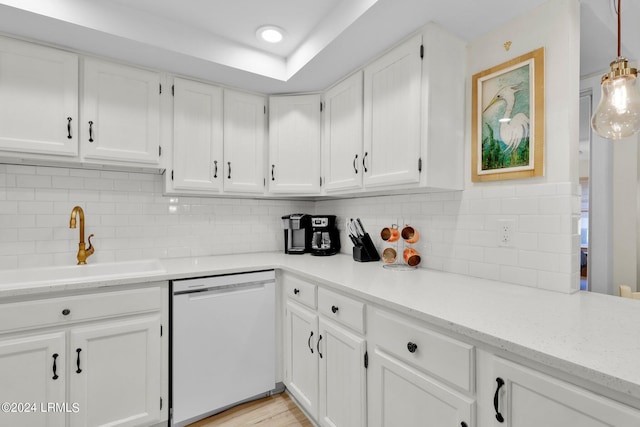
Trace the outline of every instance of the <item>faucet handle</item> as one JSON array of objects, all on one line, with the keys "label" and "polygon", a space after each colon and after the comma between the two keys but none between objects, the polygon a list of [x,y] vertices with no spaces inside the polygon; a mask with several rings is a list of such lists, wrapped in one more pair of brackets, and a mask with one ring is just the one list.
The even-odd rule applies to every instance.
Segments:
[{"label": "faucet handle", "polygon": [[89,246],[84,250],[89,253],[89,255],[93,253],[95,248],[93,246],[91,242],[91,238],[95,235],[94,234],[90,234],[87,239],[88,241]]}]

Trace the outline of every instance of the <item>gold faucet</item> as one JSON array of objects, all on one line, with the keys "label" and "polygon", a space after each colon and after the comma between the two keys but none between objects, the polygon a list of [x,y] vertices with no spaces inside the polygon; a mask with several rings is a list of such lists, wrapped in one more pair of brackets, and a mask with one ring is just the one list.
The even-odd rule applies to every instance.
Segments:
[{"label": "gold faucet", "polygon": [[93,234],[89,235],[88,238],[89,247],[85,249],[84,234],[84,214],[83,209],[79,206],[75,206],[71,213],[70,224],[70,228],[76,228],[76,215],[79,215],[80,220],[79,243],[79,249],[77,255],[78,265],[86,264],[86,259],[94,253],[94,248],[91,243],[91,237],[93,237]]}]

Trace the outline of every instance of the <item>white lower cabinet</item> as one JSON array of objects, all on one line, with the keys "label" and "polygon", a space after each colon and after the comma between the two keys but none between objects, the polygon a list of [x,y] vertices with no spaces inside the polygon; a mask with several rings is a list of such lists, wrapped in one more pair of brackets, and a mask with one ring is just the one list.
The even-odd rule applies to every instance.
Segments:
[{"label": "white lower cabinet", "polygon": [[42,411],[41,404],[49,402],[64,402],[66,386],[65,375],[64,356],[66,345],[64,332],[55,332],[35,335],[28,335],[7,339],[0,339],[0,403],[14,405],[7,408],[3,407],[0,413],[0,425],[5,426],[25,427],[38,426],[56,427],[65,425],[65,413],[49,413]]},{"label": "white lower cabinet", "polygon": [[314,312],[288,300],[286,306],[285,339],[285,384],[311,418],[318,419],[318,376],[319,366],[316,345],[318,333],[318,317]]},{"label": "white lower cabinet", "polygon": [[481,411],[480,426],[503,427],[565,427],[569,426],[592,427],[614,426],[619,427],[640,426],[640,411],[595,393],[540,372],[493,355],[482,356],[479,371],[479,380],[484,382],[483,387],[479,387],[479,400],[481,393],[484,406]]},{"label": "white lower cabinet", "polygon": [[320,318],[319,322],[318,353],[320,360],[320,378],[319,421],[322,426],[366,427],[366,369],[364,365],[366,346],[365,339],[330,321]]},{"label": "white lower cabinet", "polygon": [[381,348],[376,348],[370,356],[369,396],[369,426],[384,426],[388,427],[399,426],[449,426],[453,427],[472,426],[471,422],[474,410],[474,399],[460,394],[441,384],[422,372],[386,353]]},{"label": "white lower cabinet", "polygon": [[[347,328],[342,319],[363,319],[364,305],[350,298],[321,289],[317,290],[319,296],[316,301],[316,287],[293,276],[284,275],[286,307],[285,312],[285,333],[284,346],[285,384],[289,391],[306,412],[311,417],[321,426],[334,427],[366,427],[366,371],[365,364],[366,342],[363,335],[356,329]],[[334,318],[326,317],[324,307],[328,310]],[[299,302],[308,306],[301,306]]]},{"label": "white lower cabinet", "polygon": [[10,411],[0,410],[0,425],[37,427],[80,426],[150,426],[167,419],[167,410],[160,407],[168,401],[163,384],[163,352],[166,347],[162,334],[163,303],[162,286],[153,286],[127,290],[0,303],[0,402],[8,402]]},{"label": "white lower cabinet", "polygon": [[75,328],[70,331],[70,357],[72,366],[70,373],[70,402],[75,402],[81,410],[70,416],[70,426],[128,426],[149,425],[158,420],[160,411],[159,402],[161,353],[160,352],[160,314],[153,315],[119,321],[112,321],[84,327]]},{"label": "white lower cabinet", "polygon": [[473,383],[474,348],[468,345],[425,328],[420,322],[399,316],[393,313],[369,307],[367,325],[370,352],[369,357],[368,408],[369,427],[416,426],[470,427],[475,426],[475,403]]}]

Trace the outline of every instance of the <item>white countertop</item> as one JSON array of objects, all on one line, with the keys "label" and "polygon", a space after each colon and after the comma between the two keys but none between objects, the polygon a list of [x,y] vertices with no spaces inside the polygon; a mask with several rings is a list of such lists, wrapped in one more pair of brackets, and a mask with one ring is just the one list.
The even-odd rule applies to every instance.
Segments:
[{"label": "white countertop", "polygon": [[476,341],[501,349],[628,395],[640,400],[640,301],[587,292],[580,292],[570,295],[426,269],[401,272],[384,269],[381,263],[357,263],[349,256],[316,257],[309,255],[288,255],[271,252],[161,260],[165,272],[149,272],[143,276],[127,275],[96,280],[76,279],[69,283],[8,283],[0,278],[0,297],[10,300],[28,295],[93,288],[118,286],[127,284],[276,268],[287,270],[312,280],[423,320]]}]

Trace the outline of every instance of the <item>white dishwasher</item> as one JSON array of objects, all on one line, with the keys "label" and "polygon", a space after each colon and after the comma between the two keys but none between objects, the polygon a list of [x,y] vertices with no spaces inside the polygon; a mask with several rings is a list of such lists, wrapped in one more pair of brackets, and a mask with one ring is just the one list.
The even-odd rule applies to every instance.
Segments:
[{"label": "white dishwasher", "polygon": [[171,417],[173,426],[182,426],[220,411],[236,403],[268,393],[275,388],[275,274],[273,270],[172,281],[171,334]]}]

